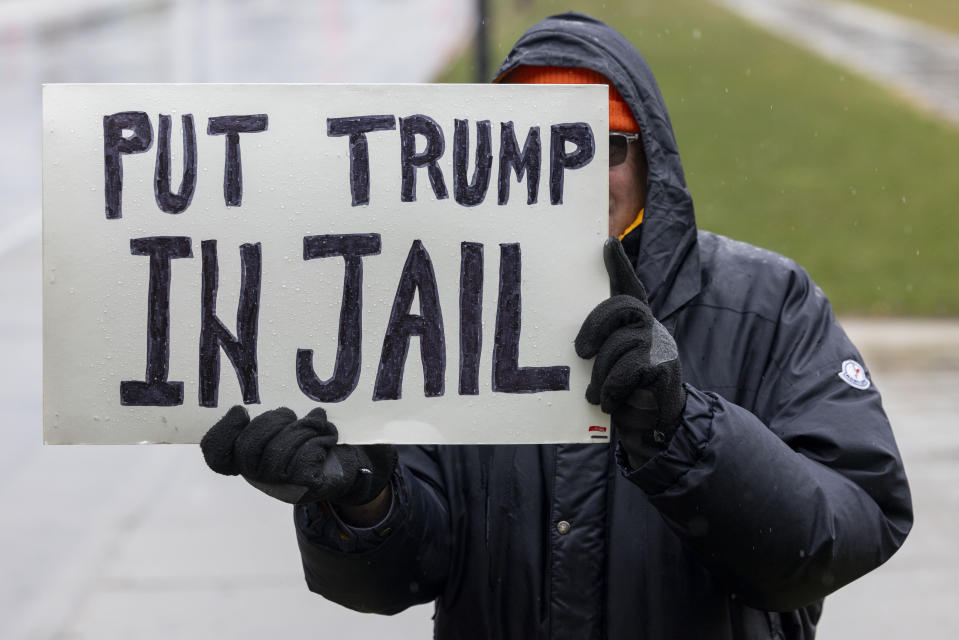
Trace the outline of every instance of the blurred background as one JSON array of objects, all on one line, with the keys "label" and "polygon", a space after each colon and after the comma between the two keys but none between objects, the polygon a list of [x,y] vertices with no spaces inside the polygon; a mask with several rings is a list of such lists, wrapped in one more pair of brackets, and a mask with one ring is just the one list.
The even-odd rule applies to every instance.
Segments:
[{"label": "blurred background", "polygon": [[817,0],[609,0],[599,3],[540,0],[102,0],[0,0],[0,354],[0,429],[0,638],[311,637],[341,633],[354,637],[430,638],[430,605],[390,618],[351,613],[307,592],[301,576],[289,509],[240,483],[208,472],[196,447],[41,447],[41,206],[40,85],[51,82],[487,82],[515,38],[540,17],[569,9],[584,10],[612,23],[639,47],[657,75],[672,118],[701,227],[779,251],[801,262],[825,290],[866,359],[893,422],[913,488],[917,523],[904,548],[885,566],[827,599],[819,638],[952,637],[959,629],[959,553],[954,542],[959,526],[959,227],[956,150],[959,146],[959,4],[949,0],[864,0],[858,3]]}]

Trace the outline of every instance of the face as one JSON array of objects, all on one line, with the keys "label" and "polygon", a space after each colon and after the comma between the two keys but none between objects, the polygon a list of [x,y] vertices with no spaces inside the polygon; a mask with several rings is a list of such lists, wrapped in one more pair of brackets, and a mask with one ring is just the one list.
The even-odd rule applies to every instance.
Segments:
[{"label": "face", "polygon": [[628,145],[627,157],[623,163],[609,168],[609,236],[617,237],[635,220],[638,213],[644,207],[647,177],[647,166],[640,139]]}]

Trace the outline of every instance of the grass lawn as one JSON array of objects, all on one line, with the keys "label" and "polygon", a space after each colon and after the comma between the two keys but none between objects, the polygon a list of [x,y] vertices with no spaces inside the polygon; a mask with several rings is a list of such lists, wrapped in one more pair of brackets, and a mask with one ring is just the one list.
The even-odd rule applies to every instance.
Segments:
[{"label": "grass lawn", "polygon": [[[781,252],[800,261],[823,288],[839,312],[881,315],[959,315],[959,219],[957,167],[959,130],[917,110],[880,87],[771,36],[703,0],[609,0],[603,4],[580,2],[571,4],[615,24],[643,52],[656,74],[670,111],[696,207],[698,226]],[[525,28],[541,17],[565,10],[571,5],[544,0],[491,0],[492,71]],[[473,81],[472,52],[467,52],[442,76],[441,81]]]},{"label": "grass lawn", "polygon": [[959,3],[955,0],[856,0],[860,3],[870,5],[930,24],[939,28],[959,33]]}]

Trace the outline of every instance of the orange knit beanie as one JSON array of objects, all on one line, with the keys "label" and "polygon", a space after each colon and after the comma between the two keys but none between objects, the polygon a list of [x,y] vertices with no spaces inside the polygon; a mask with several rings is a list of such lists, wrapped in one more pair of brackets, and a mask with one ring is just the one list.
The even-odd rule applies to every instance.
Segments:
[{"label": "orange knit beanie", "polygon": [[522,84],[607,84],[609,88],[609,130],[631,133],[639,133],[640,129],[628,105],[616,88],[604,75],[589,69],[553,66],[520,66],[513,70],[500,81],[504,82]]}]

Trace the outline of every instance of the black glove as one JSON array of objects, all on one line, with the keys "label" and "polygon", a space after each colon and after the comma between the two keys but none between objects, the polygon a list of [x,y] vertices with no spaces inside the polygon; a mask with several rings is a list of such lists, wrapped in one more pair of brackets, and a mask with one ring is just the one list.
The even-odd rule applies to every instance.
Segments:
[{"label": "black glove", "polygon": [[322,408],[315,408],[299,421],[292,410],[283,408],[268,411],[250,420],[245,407],[236,405],[205,434],[200,444],[206,462],[213,471],[226,475],[242,475],[251,484],[274,498],[294,504],[327,501],[337,504],[352,505],[366,504],[378,496],[389,482],[397,462],[397,450],[391,445],[371,445],[363,446],[337,445],[338,433]]},{"label": "black glove", "polygon": [[610,281],[611,297],[598,305],[586,318],[575,340],[575,350],[581,358],[595,358],[591,379],[586,391],[586,399],[611,415],[621,442],[633,468],[637,468],[666,446],[678,427],[686,399],[676,345],[669,333],[654,317],[648,305],[647,295],[619,241],[610,237],[604,248],[604,258]]}]

